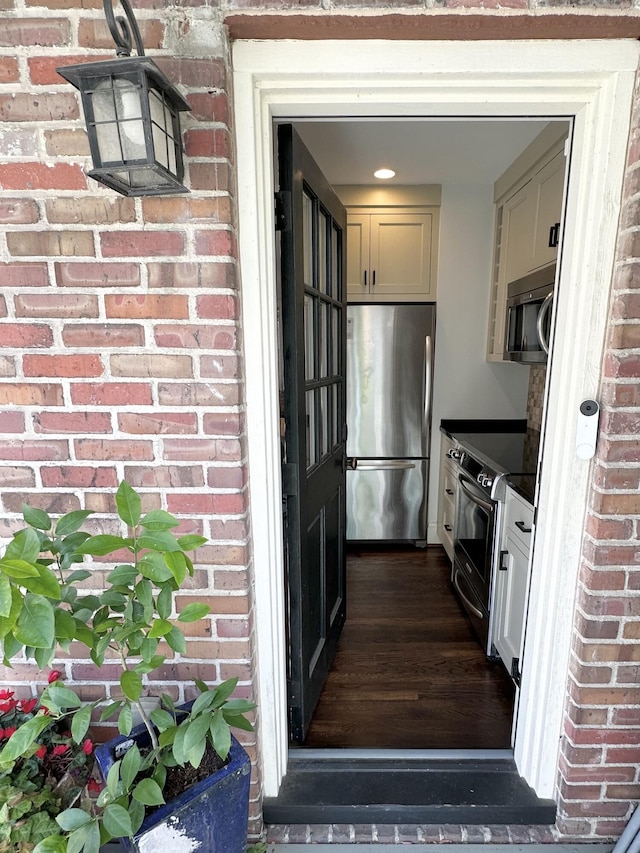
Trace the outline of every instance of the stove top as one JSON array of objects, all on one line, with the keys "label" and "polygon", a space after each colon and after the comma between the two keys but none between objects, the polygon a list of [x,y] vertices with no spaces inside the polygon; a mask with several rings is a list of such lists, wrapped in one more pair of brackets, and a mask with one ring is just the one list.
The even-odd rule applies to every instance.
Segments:
[{"label": "stove top", "polygon": [[510,433],[506,432],[482,432],[454,433],[453,438],[484,467],[486,473],[501,474],[535,474],[537,462],[540,438],[539,431],[530,429],[525,432]]}]

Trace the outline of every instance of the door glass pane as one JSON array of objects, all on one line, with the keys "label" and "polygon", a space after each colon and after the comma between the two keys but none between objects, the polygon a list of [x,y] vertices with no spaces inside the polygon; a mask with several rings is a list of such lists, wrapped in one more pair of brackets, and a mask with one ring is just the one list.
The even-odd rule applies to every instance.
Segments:
[{"label": "door glass pane", "polygon": [[306,462],[308,468],[315,464],[318,460],[316,436],[317,431],[316,427],[315,406],[315,392],[312,390],[306,392],[306,439],[307,457]]},{"label": "door glass pane", "polygon": [[340,339],[340,321],[341,313],[340,309],[333,308],[331,312],[332,322],[332,348],[331,371],[331,375],[338,375],[340,372],[339,351]]},{"label": "door glass pane", "polygon": [[318,287],[321,292],[328,293],[327,274],[327,236],[328,218],[324,213],[320,212],[318,226],[318,263],[319,267],[318,282]]},{"label": "door glass pane", "polygon": [[303,265],[304,285],[309,287],[313,287],[313,199],[305,192],[303,195]]},{"label": "door glass pane", "polygon": [[331,415],[331,445],[333,449],[339,442],[338,438],[339,432],[339,408],[338,391],[339,387],[337,383],[334,383],[331,387],[331,396],[332,400]]},{"label": "door glass pane", "polygon": [[305,295],[304,300],[304,333],[305,355],[305,377],[307,380],[315,378],[315,332],[314,313],[315,299],[309,295]]},{"label": "door glass pane", "polygon": [[325,386],[320,389],[320,437],[321,458],[325,456],[329,450],[329,432],[330,418],[328,388],[329,387]]},{"label": "door glass pane", "polygon": [[338,262],[339,254],[339,250],[340,232],[334,224],[332,231],[331,252],[331,268],[332,272],[331,277],[331,293],[335,299],[342,301],[342,294],[339,277],[339,266]]},{"label": "door glass pane", "polygon": [[328,305],[320,302],[318,303],[319,317],[318,344],[319,349],[320,369],[320,377],[326,377],[328,373],[329,349],[330,343],[328,335],[328,313],[332,308]]}]

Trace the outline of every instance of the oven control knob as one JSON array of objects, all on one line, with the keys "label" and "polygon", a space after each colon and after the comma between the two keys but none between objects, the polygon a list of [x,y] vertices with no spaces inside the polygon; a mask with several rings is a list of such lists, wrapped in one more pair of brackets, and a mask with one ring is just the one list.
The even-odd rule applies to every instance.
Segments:
[{"label": "oven control knob", "polygon": [[494,478],[485,474],[478,474],[477,481],[481,487],[486,488],[490,488],[493,484]]},{"label": "oven control knob", "polygon": [[457,448],[451,448],[446,454],[447,457],[451,459],[456,461],[461,462],[464,457],[464,452]]}]

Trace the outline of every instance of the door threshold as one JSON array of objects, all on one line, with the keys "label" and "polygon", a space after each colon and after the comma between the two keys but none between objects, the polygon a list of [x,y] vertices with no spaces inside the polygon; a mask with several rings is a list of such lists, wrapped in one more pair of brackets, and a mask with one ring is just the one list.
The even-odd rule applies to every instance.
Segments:
[{"label": "door threshold", "polygon": [[362,751],[367,755],[351,757],[339,750],[339,756],[313,758],[306,750],[291,750],[292,758],[278,795],[264,800],[264,820],[266,824],[372,824],[554,825],[556,817],[556,805],[553,800],[541,799],[518,774],[512,755],[487,758],[450,757],[450,750],[444,758],[414,756],[414,750],[406,751],[409,755],[399,756],[388,750]]},{"label": "door threshold", "polygon": [[316,761],[340,759],[366,760],[371,759],[400,759],[404,761],[421,760],[438,760],[447,761],[474,760],[479,761],[497,759],[513,759],[513,749],[411,749],[377,748],[309,748],[302,746],[289,748],[288,761],[312,760]]}]

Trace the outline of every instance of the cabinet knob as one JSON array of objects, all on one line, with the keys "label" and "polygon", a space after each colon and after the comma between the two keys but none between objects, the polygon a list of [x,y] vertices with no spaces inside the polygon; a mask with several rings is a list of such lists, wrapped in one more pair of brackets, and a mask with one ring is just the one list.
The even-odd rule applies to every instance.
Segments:
[{"label": "cabinet knob", "polygon": [[454,491],[450,489],[446,488],[445,491],[447,495],[454,495]]}]

